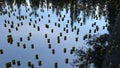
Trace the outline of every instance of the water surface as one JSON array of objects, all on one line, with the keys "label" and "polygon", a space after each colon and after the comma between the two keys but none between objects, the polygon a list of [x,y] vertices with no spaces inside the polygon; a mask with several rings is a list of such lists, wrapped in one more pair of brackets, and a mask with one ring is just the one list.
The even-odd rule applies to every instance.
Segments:
[{"label": "water surface", "polygon": [[[34,4],[34,1],[30,0],[31,1],[27,0],[25,4],[24,2],[20,4],[16,2],[14,3],[7,1],[3,2],[2,9],[0,13],[0,49],[2,49],[4,54],[0,54],[0,67],[4,68],[6,67],[6,63],[11,62],[12,66],[12,68],[19,68],[17,67],[24,68],[28,68],[28,62],[32,62],[31,63],[34,67],[35,68],[40,68],[38,67],[45,68],[55,68],[55,63],[58,63],[58,68],[74,68],[71,64],[76,57],[74,54],[74,50],[77,48],[82,48],[85,50],[89,47],[86,43],[87,39],[83,40],[85,35],[89,36],[89,35],[93,36],[94,34],[97,35],[101,35],[109,32],[107,30],[106,24],[108,25],[106,18],[107,17],[101,14],[99,14],[100,10],[99,4],[96,5],[92,8],[96,8],[95,9],[93,14],[91,9],[85,9],[81,7],[76,7],[80,9],[72,8],[70,7],[71,3],[67,2],[69,3],[69,5],[61,7],[61,4],[59,7],[59,4],[55,7],[54,3],[46,1],[45,2],[40,1],[40,4]],[[15,60],[16,64],[12,64],[12,60]],[[18,64],[17,66],[17,61],[20,61],[20,67]],[[38,61],[41,61],[41,65],[38,64]],[[8,35],[12,36],[8,40]],[[96,27],[99,27],[98,31],[97,32]],[[7,42],[12,39],[13,41],[11,42]],[[38,59],[37,60],[36,55],[38,55]],[[66,63],[67,58],[68,59],[68,63]],[[105,27],[105,29],[102,28]],[[19,39],[22,38],[22,40]],[[33,44],[33,49],[32,47]]]}]

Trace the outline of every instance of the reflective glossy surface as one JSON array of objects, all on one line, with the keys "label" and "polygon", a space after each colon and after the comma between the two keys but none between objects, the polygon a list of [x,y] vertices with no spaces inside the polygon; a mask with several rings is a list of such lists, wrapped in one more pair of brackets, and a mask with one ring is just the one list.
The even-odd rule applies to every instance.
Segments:
[{"label": "reflective glossy surface", "polygon": [[[73,59],[77,58],[74,53],[76,49],[81,48],[84,50],[87,50],[87,48],[92,47],[87,44],[86,45],[87,40],[94,36],[94,35],[98,35],[99,36],[103,34],[109,34],[108,30],[107,32],[107,27],[109,26],[107,18],[107,7],[106,3],[100,4],[97,1],[96,3],[91,5],[92,2],[88,3],[87,2],[75,1],[74,2],[67,0],[64,2],[60,0],[60,2],[58,2],[50,0],[46,1],[47,0],[35,0],[37,1],[31,0],[11,0],[9,1],[1,1],[0,4],[0,68],[10,67],[14,68],[18,68],[18,67],[22,68],[26,68],[30,67],[37,68],[41,67],[42,68],[71,68],[75,67],[76,68],[76,66],[72,65],[73,61]],[[95,67],[93,66],[91,65],[91,67]]]}]

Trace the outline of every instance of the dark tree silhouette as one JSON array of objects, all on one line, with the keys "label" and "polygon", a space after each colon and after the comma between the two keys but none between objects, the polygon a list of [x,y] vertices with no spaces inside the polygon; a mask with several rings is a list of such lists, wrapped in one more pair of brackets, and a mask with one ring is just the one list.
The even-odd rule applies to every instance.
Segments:
[{"label": "dark tree silhouette", "polygon": [[[119,31],[120,27],[119,28],[120,24],[120,9],[119,11],[120,5],[120,1],[118,0],[113,0],[115,1],[109,0],[107,0],[107,7],[108,5],[107,10],[108,14],[107,15],[109,25],[108,27],[109,35],[107,34],[102,35],[98,37],[97,36],[93,36],[92,39],[93,40],[88,40],[87,44],[88,42],[88,44],[93,46],[93,50],[89,49],[85,52],[83,50],[79,49],[77,49],[75,53],[78,56],[82,56],[78,59],[76,59],[76,62],[81,61],[81,57],[87,61],[83,61],[85,62],[81,64],[79,64],[80,68],[82,67],[89,66],[89,64],[94,63],[95,65],[95,67],[100,68],[118,68],[119,65],[120,67],[120,58],[119,60],[120,54],[120,50],[119,52],[120,46],[120,35],[119,37],[120,33],[120,29]],[[86,66],[86,62],[88,63]],[[105,44],[108,43],[107,45]]]}]

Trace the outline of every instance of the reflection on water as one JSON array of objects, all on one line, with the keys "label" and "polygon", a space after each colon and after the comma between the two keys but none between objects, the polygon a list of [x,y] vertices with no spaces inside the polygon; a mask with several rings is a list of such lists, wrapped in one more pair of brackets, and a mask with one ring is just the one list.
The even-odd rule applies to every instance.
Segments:
[{"label": "reflection on water", "polygon": [[[109,25],[107,19],[107,8],[106,2],[93,1],[89,1],[73,0],[65,0],[67,1],[61,0],[57,1],[49,0],[9,0],[5,1],[0,0],[0,61],[0,68],[10,67],[17,68],[17,67],[24,68],[29,68],[27,67],[36,68],[40,68],[38,67],[45,68],[63,68],[61,67],[68,68],[73,68],[74,66],[73,64],[72,66],[73,59],[77,58],[74,54],[75,50],[79,48],[79,47],[84,49],[82,50],[85,50],[90,47],[86,43],[88,39],[90,39],[96,35],[108,34],[107,28]],[[91,67],[93,67],[92,64]]]},{"label": "reflection on water", "polygon": [[82,67],[89,67],[90,65],[90,64],[94,63],[95,67],[98,68],[119,68],[120,66],[120,58],[119,60],[120,52],[119,53],[120,46],[119,48],[120,44],[119,46],[120,42],[119,43],[120,37],[119,38],[120,33],[119,28],[120,16],[120,12],[119,8],[120,6],[120,2],[119,0],[113,1],[108,0],[107,3],[107,9],[108,15],[107,13],[108,19],[108,21],[109,25],[105,25],[109,27],[107,28],[109,33],[109,34],[97,35],[97,36],[95,35],[89,39],[88,39],[87,43],[88,45],[92,45],[92,46],[90,49],[89,47],[87,51],[85,51],[81,49],[77,49],[75,52],[75,54],[79,57],[73,61],[73,64],[81,68]]}]

